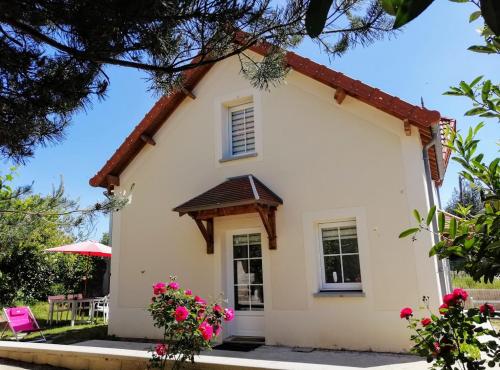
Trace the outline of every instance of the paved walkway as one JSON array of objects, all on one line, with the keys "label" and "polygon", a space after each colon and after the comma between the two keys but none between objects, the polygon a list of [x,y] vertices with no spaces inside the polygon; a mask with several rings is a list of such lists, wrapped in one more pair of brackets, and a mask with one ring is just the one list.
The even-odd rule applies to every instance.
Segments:
[{"label": "paved walkway", "polygon": [[[201,355],[232,358],[260,360],[268,362],[276,369],[306,369],[351,370],[368,369],[379,370],[383,369],[392,370],[427,370],[429,366],[425,361],[420,358],[415,356],[384,353],[339,351],[316,350],[312,352],[297,352],[288,347],[263,346],[249,352],[245,352],[217,350],[202,353]],[[150,349],[153,345],[146,343],[97,340],[92,340],[76,344],[73,346],[80,346],[110,348],[146,351]]]},{"label": "paved walkway", "polygon": [[4,359],[0,359],[0,370],[65,370],[63,369],[54,367],[46,365],[42,365],[32,364],[21,362]]}]

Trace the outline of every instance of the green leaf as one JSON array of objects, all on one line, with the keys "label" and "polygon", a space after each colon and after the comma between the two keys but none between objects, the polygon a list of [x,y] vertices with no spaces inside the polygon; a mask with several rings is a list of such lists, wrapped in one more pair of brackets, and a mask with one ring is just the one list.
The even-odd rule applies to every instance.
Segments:
[{"label": "green leaf", "polygon": [[491,80],[486,80],[483,85],[481,93],[481,97],[483,102],[486,103],[489,97],[489,96],[491,89]]},{"label": "green leaf", "polygon": [[476,107],[471,109],[466,112],[465,113],[466,116],[471,116],[481,114],[487,111],[485,110],[487,109],[480,107]]},{"label": "green leaf", "polygon": [[484,76],[480,76],[476,77],[470,84],[470,87],[474,87],[483,77]]},{"label": "green leaf", "polygon": [[305,22],[306,30],[308,34],[311,38],[315,38],[319,36],[323,30],[325,26],[329,11],[332,4],[333,0],[311,0],[308,8],[306,12]]},{"label": "green leaf", "polygon": [[472,13],[471,14],[469,18],[469,22],[471,23],[478,19],[481,15],[481,11],[476,11]]},{"label": "green leaf", "polygon": [[422,218],[419,213],[417,209],[414,209],[413,212],[413,214],[415,218],[419,224],[422,222]]},{"label": "green leaf", "polygon": [[472,98],[474,97],[474,93],[472,89],[465,81],[461,81],[459,84],[463,91],[468,97]]},{"label": "green leaf", "polygon": [[419,228],[411,228],[406,230],[401,233],[400,232],[399,238],[404,238],[410,235],[414,234],[420,230]]},{"label": "green leaf", "polygon": [[469,51],[477,52],[482,53],[487,53],[489,54],[496,53],[496,50],[493,48],[488,46],[478,45],[473,45],[468,48]]},{"label": "green leaf", "polygon": [[436,206],[434,205],[429,211],[426,220],[426,225],[429,226],[430,224],[431,223],[436,211]]},{"label": "green leaf", "polygon": [[485,21],[489,28],[493,31],[496,36],[500,36],[500,1],[496,0],[480,0],[481,10],[482,15]]},{"label": "green leaf", "polygon": [[454,239],[456,235],[457,222],[456,218],[452,217],[449,224],[449,235],[451,239]]},{"label": "green leaf", "polygon": [[398,29],[420,15],[434,0],[402,0],[397,12],[395,22],[393,26],[394,29]]},{"label": "green leaf", "polygon": [[383,9],[389,14],[393,16],[396,16],[398,8],[400,7],[402,0],[381,0],[381,4]]},{"label": "green leaf", "polygon": [[440,212],[438,216],[438,229],[439,233],[442,233],[444,231],[445,223],[445,214],[442,212]]}]

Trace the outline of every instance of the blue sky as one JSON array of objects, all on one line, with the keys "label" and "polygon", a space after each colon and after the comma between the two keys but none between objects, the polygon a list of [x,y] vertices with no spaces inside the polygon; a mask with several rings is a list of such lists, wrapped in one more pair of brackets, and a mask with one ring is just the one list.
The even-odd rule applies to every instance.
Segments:
[{"label": "blue sky", "polygon": [[[422,96],[427,108],[439,110],[443,115],[457,118],[461,131],[480,121],[476,118],[464,117],[463,113],[469,108],[467,99],[443,96],[443,92],[451,85],[455,85],[462,79],[469,81],[479,75],[484,75],[498,83],[500,75],[499,57],[473,53],[466,50],[468,46],[482,42],[476,30],[480,23],[468,24],[469,13],[475,9],[470,4],[458,4],[447,1],[436,1],[425,13],[407,26],[402,32],[388,40],[380,41],[365,48],[360,47],[339,58],[330,61],[327,55],[321,53],[315,45],[307,41],[296,50],[300,54],[403,99],[418,105]],[[64,141],[59,144],[39,149],[26,165],[18,168],[19,175],[15,181],[19,184],[28,184],[34,181],[35,192],[46,193],[59,183],[62,176],[68,196],[80,199],[81,205],[86,206],[102,198],[103,189],[90,188],[88,181],[100,168],[152,106],[158,97],[149,92],[145,74],[135,70],[120,68],[108,68],[107,72],[111,79],[111,84],[107,99],[102,102],[96,102],[86,111],[75,116]],[[487,157],[497,156],[496,142],[499,138],[498,123],[490,121],[479,135]],[[449,167],[441,194],[444,205],[457,181],[457,166],[452,163]],[[92,236],[97,240],[108,227],[108,220],[101,216]],[[6,168],[11,164],[4,161],[2,167]]]}]

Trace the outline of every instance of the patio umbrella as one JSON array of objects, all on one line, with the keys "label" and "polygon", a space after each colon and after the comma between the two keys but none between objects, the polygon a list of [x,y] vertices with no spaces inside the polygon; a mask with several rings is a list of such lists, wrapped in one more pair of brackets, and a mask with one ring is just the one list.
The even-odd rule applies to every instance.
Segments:
[{"label": "patio umbrella", "polygon": [[94,241],[88,240],[88,241],[51,248],[44,250],[47,252],[56,252],[77,254],[89,256],[94,256],[98,257],[111,258],[112,254],[111,247],[105,245]]},{"label": "patio umbrella", "polygon": [[[88,241],[51,248],[44,250],[47,252],[57,252],[62,253],[77,254],[87,256],[102,257],[107,258],[111,258],[112,254],[112,250],[111,247],[105,245],[94,241],[88,240]],[[86,296],[87,280],[85,275],[84,288],[84,293]],[[89,268],[88,264],[86,268]],[[87,274],[88,276],[88,269]]]}]

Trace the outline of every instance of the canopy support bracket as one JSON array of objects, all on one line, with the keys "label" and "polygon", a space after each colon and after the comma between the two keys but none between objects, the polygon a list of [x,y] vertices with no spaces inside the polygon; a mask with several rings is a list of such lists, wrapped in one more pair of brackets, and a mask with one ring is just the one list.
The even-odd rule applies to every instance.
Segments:
[{"label": "canopy support bracket", "polygon": [[195,214],[190,214],[190,215],[194,220],[196,223],[206,242],[206,250],[207,254],[214,254],[214,227],[213,218],[207,219],[206,222],[206,226],[204,225],[202,220],[197,218]]}]

